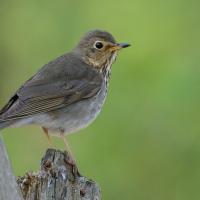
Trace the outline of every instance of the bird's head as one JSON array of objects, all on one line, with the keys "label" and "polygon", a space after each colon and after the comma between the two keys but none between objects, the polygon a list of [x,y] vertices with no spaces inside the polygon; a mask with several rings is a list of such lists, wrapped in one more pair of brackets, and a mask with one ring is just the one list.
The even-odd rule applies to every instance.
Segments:
[{"label": "bird's head", "polygon": [[118,52],[118,51],[122,49],[130,46],[130,44],[124,43],[117,43],[114,38],[111,34],[105,31],[98,30],[94,30],[89,32],[85,35],[83,37],[80,41],[75,49],[75,51],[79,52],[79,53],[86,63],[100,69],[104,67],[105,67],[106,63],[107,65],[111,65],[115,59]]}]

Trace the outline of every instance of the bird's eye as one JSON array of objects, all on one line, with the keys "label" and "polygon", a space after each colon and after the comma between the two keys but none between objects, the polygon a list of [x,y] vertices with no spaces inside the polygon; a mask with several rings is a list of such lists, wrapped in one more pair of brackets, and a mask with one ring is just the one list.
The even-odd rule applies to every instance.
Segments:
[{"label": "bird's eye", "polygon": [[98,41],[96,41],[94,45],[95,48],[98,49],[102,49],[104,45],[103,44],[102,42]]}]

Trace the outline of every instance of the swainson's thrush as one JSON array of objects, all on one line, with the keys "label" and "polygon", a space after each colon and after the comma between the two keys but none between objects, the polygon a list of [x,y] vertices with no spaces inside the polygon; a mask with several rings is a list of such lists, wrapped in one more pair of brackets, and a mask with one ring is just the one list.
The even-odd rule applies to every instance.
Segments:
[{"label": "swainson's thrush", "polygon": [[131,45],[124,43],[117,43],[112,35],[107,32],[99,30],[95,30],[89,32],[83,37],[75,48],[70,52],[61,56],[45,65],[31,78],[22,85],[10,99],[0,112],[0,130],[7,127],[15,127],[30,124],[40,125],[48,136],[48,133],[58,134],[63,137],[63,135],[75,132],[89,125],[97,116],[100,112],[106,96],[108,87],[108,81],[110,77],[112,63],[115,61],[118,51]]}]

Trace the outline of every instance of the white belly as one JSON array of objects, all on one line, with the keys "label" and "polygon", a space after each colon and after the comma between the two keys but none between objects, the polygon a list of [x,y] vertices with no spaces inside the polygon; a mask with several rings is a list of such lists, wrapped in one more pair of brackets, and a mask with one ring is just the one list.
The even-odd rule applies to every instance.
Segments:
[{"label": "white belly", "polygon": [[53,133],[57,133],[63,131],[67,134],[73,133],[78,131],[86,127],[92,122],[96,119],[97,115],[99,114],[104,103],[107,92],[107,88],[106,83],[104,83],[101,90],[96,96],[91,99],[84,100],[71,105],[56,111],[40,115],[34,116],[32,119],[33,123],[48,128],[49,131],[53,134]]}]

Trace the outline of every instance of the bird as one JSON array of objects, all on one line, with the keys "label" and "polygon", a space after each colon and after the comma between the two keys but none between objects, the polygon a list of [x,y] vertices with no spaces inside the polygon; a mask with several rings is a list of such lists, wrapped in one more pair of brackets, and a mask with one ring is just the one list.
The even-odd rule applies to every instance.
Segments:
[{"label": "bird", "polygon": [[8,127],[18,127],[28,125],[36,125],[41,126],[49,141],[50,141],[50,135],[59,136],[64,140],[67,147],[68,145],[64,136],[73,133],[77,132],[81,129],[85,128],[94,121],[101,110],[107,96],[109,81],[111,73],[111,67],[116,59],[118,53],[121,49],[131,46],[127,43],[117,43],[111,33],[103,30],[96,29],[88,32],[83,36],[75,47],[69,52],[59,57],[45,65],[34,75],[23,84],[12,96],[4,107],[0,111],[0,131]]}]

